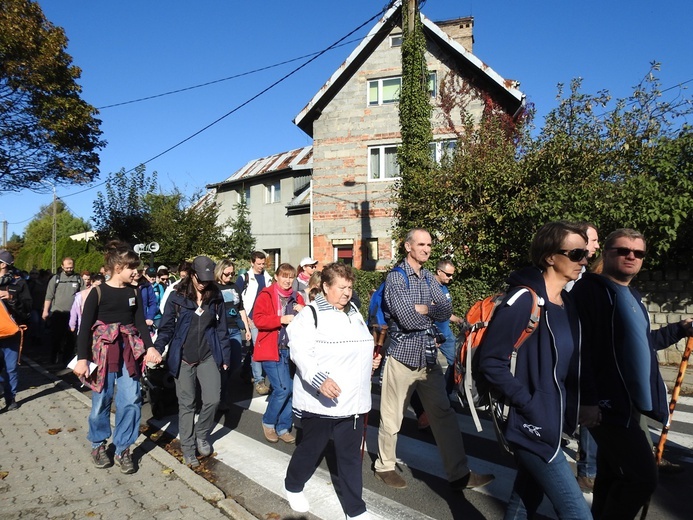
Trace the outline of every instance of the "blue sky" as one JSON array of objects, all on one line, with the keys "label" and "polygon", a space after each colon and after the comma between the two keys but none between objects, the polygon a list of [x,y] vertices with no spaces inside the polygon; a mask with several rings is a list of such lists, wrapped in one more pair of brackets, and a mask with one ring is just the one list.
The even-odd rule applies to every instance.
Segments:
[{"label": "blue sky", "polygon": [[[386,0],[320,0],[245,2],[226,0],[131,0],[107,1],[85,0],[38,0],[48,20],[65,29],[74,63],[82,69],[83,98],[98,108],[223,79],[321,51],[378,13],[386,5]],[[587,0],[580,2],[548,0],[426,0],[421,11],[434,21],[474,15],[474,54],[504,77],[520,81],[520,89],[538,109],[537,125],[555,104],[556,84],[584,77],[583,90],[592,93],[605,88],[616,97],[625,97],[648,71],[651,60],[662,62],[660,76],[664,89],[693,79],[693,55],[688,37],[693,11],[691,0],[633,0],[626,2]],[[223,180],[251,159],[311,144],[311,140],[291,122],[358,43],[377,20],[373,20],[346,40],[352,42],[326,53],[276,87],[177,148],[147,164],[147,172],[157,171],[161,189],[168,192],[174,185],[189,195],[203,189],[205,185]],[[101,153],[101,183],[108,173],[131,168],[154,157],[238,107],[301,64],[306,58],[256,73],[175,94],[101,110],[103,137],[109,144]],[[52,201],[52,194],[27,192],[0,195],[0,220],[9,221],[8,234],[20,233],[40,208]],[[74,214],[89,220],[98,188],[59,187],[57,192]]]}]

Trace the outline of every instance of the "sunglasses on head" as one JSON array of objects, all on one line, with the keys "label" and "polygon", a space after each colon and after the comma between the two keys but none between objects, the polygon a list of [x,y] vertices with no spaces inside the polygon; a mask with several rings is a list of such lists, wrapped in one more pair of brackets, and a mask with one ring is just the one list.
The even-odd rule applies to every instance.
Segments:
[{"label": "sunglasses on head", "polygon": [[585,249],[577,248],[570,250],[559,250],[558,253],[563,255],[567,257],[570,261],[575,262],[579,262],[582,260],[587,258],[589,254],[589,250]]},{"label": "sunglasses on head", "polygon": [[646,251],[642,250],[631,249],[626,247],[610,247],[609,250],[615,251],[617,255],[625,257],[632,253],[638,259],[644,259],[646,255]]}]

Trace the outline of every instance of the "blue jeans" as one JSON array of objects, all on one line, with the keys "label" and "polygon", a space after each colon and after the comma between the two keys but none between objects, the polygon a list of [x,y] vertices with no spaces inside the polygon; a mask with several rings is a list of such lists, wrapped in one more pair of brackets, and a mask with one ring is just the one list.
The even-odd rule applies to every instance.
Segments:
[{"label": "blue jeans", "polygon": [[553,462],[547,463],[540,456],[521,448],[515,446],[515,458],[518,469],[511,496],[505,513],[504,520],[510,520],[534,518],[537,510],[541,503],[545,494],[553,505],[559,519],[564,520],[584,520],[592,518],[589,506],[585,500],[569,465],[562,451],[558,454]]},{"label": "blue jeans", "polygon": [[594,478],[596,477],[597,469],[597,445],[592,435],[587,427],[580,426],[579,435],[579,455],[576,466],[577,466],[577,475],[585,477]]},{"label": "blue jeans", "polygon": [[115,420],[115,430],[113,434],[113,442],[117,456],[136,441],[139,435],[142,402],[140,380],[129,375],[125,367],[122,363],[119,371],[107,373],[104,386],[101,392],[92,392],[92,409],[88,418],[89,428],[87,439],[92,442],[92,448],[96,448],[111,436],[110,413],[116,385],[115,400],[116,409]]},{"label": "blue jeans", "polygon": [[[256,361],[251,358],[251,367],[253,383],[256,384],[264,381],[263,372],[263,367],[262,362]],[[254,346],[256,344],[258,335],[258,329],[253,325],[251,325],[251,338]]]},{"label": "blue jeans", "polygon": [[0,340],[0,350],[3,354],[5,368],[0,373],[0,383],[3,387],[6,407],[14,401],[17,393],[18,385],[18,372],[17,367],[20,337],[18,333],[13,336],[5,338]]},{"label": "blue jeans", "polygon": [[293,382],[290,374],[289,365],[289,349],[279,349],[279,361],[263,361],[262,366],[266,373],[272,387],[272,391],[269,395],[267,408],[263,416],[263,425],[269,428],[274,428],[279,436],[291,430],[292,426],[292,390]]}]

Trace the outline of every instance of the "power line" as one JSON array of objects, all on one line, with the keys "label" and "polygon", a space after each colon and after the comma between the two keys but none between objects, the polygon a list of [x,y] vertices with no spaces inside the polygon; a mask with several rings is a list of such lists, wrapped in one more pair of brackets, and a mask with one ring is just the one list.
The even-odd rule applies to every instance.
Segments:
[{"label": "power line", "polygon": [[[277,63],[252,70],[240,73],[227,77],[203,83],[162,93],[117,103],[102,106],[96,109],[101,110],[145,101],[167,96],[200,88],[250,75],[277,67],[296,61],[316,55],[324,51],[319,51]],[[354,42],[359,41],[359,39],[353,39],[330,48],[336,48],[344,46]]]},{"label": "power line", "polygon": [[[346,39],[378,17],[388,9],[393,2],[390,2],[386,7],[338,40],[334,43],[321,51],[313,54],[312,57],[273,83],[209,124],[149,159],[144,161],[124,172],[126,174],[131,172],[138,166],[147,164],[159,158],[209,129],[272,89],[305,67],[327,52],[343,44]],[[69,194],[61,196],[64,198],[87,192],[106,184],[107,180],[85,189]]]}]

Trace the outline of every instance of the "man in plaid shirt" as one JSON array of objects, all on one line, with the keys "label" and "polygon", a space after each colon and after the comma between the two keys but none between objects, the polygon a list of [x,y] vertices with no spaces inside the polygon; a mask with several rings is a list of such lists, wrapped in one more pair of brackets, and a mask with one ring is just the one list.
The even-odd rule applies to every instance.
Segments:
[{"label": "man in plaid shirt", "polygon": [[396,445],[405,407],[416,388],[427,413],[436,442],[439,448],[450,485],[455,490],[478,487],[488,484],[494,477],[490,475],[477,474],[470,471],[455,413],[447,396],[443,372],[436,359],[436,331],[432,322],[448,320],[452,313],[451,301],[444,296],[439,285],[429,271],[422,267],[431,255],[431,236],[424,228],[414,228],[408,232],[404,245],[407,255],[399,265],[406,275],[406,279],[398,269],[388,273],[384,294],[385,303],[391,315],[389,334],[390,342],[383,372],[378,439],[379,454],[375,464],[375,477],[394,488],[406,488],[406,481],[396,472]]}]

